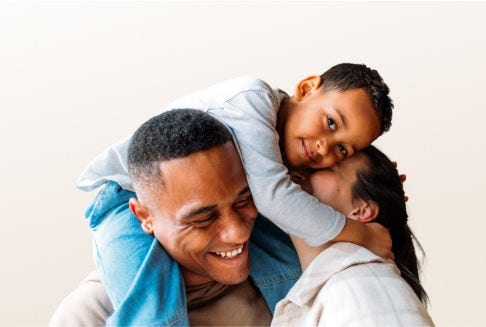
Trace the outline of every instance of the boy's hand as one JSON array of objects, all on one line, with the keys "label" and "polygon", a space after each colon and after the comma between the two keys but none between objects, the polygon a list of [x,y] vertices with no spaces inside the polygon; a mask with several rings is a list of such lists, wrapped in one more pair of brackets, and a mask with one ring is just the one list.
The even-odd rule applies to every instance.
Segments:
[{"label": "boy's hand", "polygon": [[388,261],[394,261],[394,255],[392,251],[392,240],[389,231],[379,223],[367,223],[362,225],[366,226],[365,227],[365,236],[361,245],[365,247],[375,254],[379,256]]},{"label": "boy's hand", "polygon": [[[406,175],[404,174],[399,174],[400,182],[401,180],[402,184],[406,181]],[[394,161],[392,163],[394,167],[398,170],[397,167],[397,163],[398,162]],[[409,198],[406,194],[404,197],[405,198],[405,202],[407,202]]]},{"label": "boy's hand", "polygon": [[346,218],[346,223],[343,230],[332,241],[334,242],[345,241],[354,243],[362,246],[370,250],[370,251],[386,260],[394,260],[394,255],[391,250],[392,248],[392,240],[389,231],[379,223],[363,223],[359,221],[348,218]]}]

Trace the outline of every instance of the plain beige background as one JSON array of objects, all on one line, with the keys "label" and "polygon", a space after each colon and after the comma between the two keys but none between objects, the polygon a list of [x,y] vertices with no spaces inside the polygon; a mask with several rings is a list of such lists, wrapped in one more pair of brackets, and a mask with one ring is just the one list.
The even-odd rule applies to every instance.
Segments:
[{"label": "plain beige background", "polygon": [[320,73],[336,63],[346,62],[364,63],[379,70],[389,85],[396,107],[391,131],[375,143],[399,164],[400,170],[408,175],[406,187],[411,224],[427,253],[423,278],[431,300],[430,312],[438,326],[486,326],[484,304],[486,267],[485,222],[486,152],[486,3],[398,3],[328,3],[257,2],[237,3],[115,3],[37,3],[0,3],[0,166],[2,227],[0,231],[1,270],[0,287],[0,326],[46,325],[53,309],[94,267],[91,257],[91,237],[83,218],[84,210],[94,195],[76,190],[73,183],[83,167],[104,148],[122,138],[173,99],[226,79],[242,75],[256,76],[291,93],[296,82],[309,74]]}]

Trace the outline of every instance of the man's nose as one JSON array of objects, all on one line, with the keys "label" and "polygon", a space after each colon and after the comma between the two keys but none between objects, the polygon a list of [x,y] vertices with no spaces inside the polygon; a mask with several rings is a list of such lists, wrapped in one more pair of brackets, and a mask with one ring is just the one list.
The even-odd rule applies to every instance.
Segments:
[{"label": "man's nose", "polygon": [[220,219],[221,225],[219,232],[222,242],[239,244],[247,241],[250,235],[251,231],[251,223],[250,219],[246,219],[233,209],[226,213],[224,219]]}]

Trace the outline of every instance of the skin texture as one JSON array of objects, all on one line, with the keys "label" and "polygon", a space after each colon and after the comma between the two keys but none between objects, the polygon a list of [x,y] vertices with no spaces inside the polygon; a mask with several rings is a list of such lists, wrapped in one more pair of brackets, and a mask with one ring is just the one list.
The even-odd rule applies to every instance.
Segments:
[{"label": "skin texture", "polygon": [[[336,210],[344,214],[347,218],[365,223],[373,221],[377,216],[379,212],[379,208],[375,202],[352,198],[352,188],[357,179],[356,173],[359,168],[366,164],[364,156],[358,153],[352,157],[347,158],[330,168],[320,170],[311,174],[295,171],[291,173],[291,179],[302,187],[303,190],[313,195],[322,202],[332,207]],[[303,270],[305,269],[312,260],[331,244],[330,242],[318,247],[309,247],[302,239],[291,236],[299,256]]]},{"label": "skin texture", "polygon": [[332,207],[336,210],[344,214],[346,217],[364,222],[370,221],[356,215],[356,210],[367,203],[361,199],[352,199],[352,188],[357,179],[357,170],[365,165],[365,157],[360,153],[357,154],[342,161],[328,168],[319,170],[311,174],[307,174],[299,172],[292,172],[291,175],[292,180],[300,185],[307,192],[313,195],[322,202]]},{"label": "skin texture", "polygon": [[[186,285],[197,285],[212,281],[216,281],[225,284],[237,284],[247,279],[250,269],[250,263],[248,253],[248,245],[250,236],[257,213],[251,195],[240,159],[232,143],[229,142],[223,145],[192,154],[188,156],[159,163],[163,185],[155,185],[145,190],[137,190],[140,199],[130,199],[130,208],[141,222],[144,230],[156,237],[166,250],[180,265]],[[231,258],[223,258],[215,252],[230,252],[241,249],[240,253]]]},{"label": "skin texture", "polygon": [[351,156],[356,152],[372,143],[380,135],[380,124],[379,119],[374,109],[370,96],[362,89],[352,89],[344,91],[332,90],[324,91],[321,86],[322,82],[320,76],[310,76],[300,82],[297,86],[295,95],[284,102],[279,112],[278,131],[282,137],[280,145],[283,149],[289,164],[294,167],[326,168],[347,157]]}]

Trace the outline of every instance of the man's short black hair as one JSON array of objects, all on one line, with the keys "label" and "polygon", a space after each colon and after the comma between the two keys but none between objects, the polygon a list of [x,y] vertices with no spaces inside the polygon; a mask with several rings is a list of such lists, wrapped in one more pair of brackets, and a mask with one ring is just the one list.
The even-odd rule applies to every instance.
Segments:
[{"label": "man's short black hair", "polygon": [[351,89],[362,88],[368,93],[371,98],[374,107],[380,120],[380,135],[391,127],[392,111],[394,106],[392,100],[389,96],[389,89],[385,82],[377,71],[370,68],[363,64],[342,63],[332,67],[320,76],[322,80],[322,86],[324,91],[334,90],[343,91]]},{"label": "man's short black hair", "polygon": [[130,176],[133,182],[143,183],[156,181],[160,181],[159,162],[185,157],[197,152],[204,151],[232,140],[231,133],[223,124],[213,117],[202,111],[190,109],[174,109],[155,116],[139,127],[132,137],[128,150],[128,165]]}]

